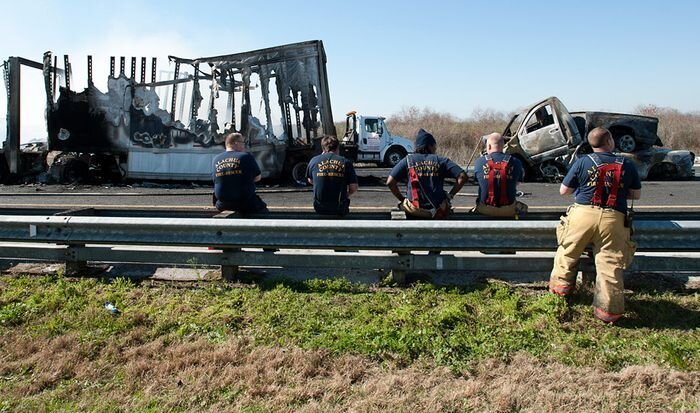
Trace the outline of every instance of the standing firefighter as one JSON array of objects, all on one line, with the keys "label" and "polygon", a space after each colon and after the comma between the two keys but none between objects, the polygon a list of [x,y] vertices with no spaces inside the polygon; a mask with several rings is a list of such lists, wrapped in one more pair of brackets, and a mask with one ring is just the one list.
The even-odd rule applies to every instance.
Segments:
[{"label": "standing firefighter", "polygon": [[256,188],[255,183],[261,180],[261,171],[254,157],[245,151],[244,137],[239,133],[231,133],[225,136],[226,151],[216,156],[213,161],[214,205],[220,211],[228,210],[246,213],[267,212],[267,205],[256,194]]},{"label": "standing firefighter", "polygon": [[521,162],[509,154],[504,154],[503,150],[505,142],[501,134],[493,133],[486,137],[486,148],[487,154],[475,161],[474,172],[479,184],[479,193],[476,206],[472,211],[483,215],[501,217],[518,217],[527,212],[527,205],[516,200],[516,184],[523,179],[524,172]]},{"label": "standing firefighter", "polygon": [[[387,181],[387,185],[393,194],[400,202],[399,207],[409,216],[418,218],[435,219],[443,219],[448,217],[451,209],[450,201],[459,191],[466,181],[467,177],[465,172],[456,164],[448,158],[436,155],[437,144],[433,136],[421,128],[415,138],[415,153],[407,156],[393,168]],[[456,178],[456,182],[451,191],[447,194],[443,188],[444,181],[446,177]],[[402,195],[398,187],[398,181],[407,180],[407,197]]]},{"label": "standing firefighter", "polygon": [[630,239],[630,230],[627,218],[627,199],[640,199],[641,185],[636,168],[632,163],[611,153],[616,145],[608,129],[596,128],[588,134],[588,141],[594,152],[577,160],[567,174],[560,188],[560,195],[575,193],[575,204],[570,206],[557,229],[558,248],[554,261],[549,287],[551,292],[564,296],[571,294],[575,286],[578,262],[587,245],[592,243],[597,274],[594,293],[593,310],[594,316],[605,322],[613,323],[621,317],[624,311],[624,294],[623,271],[631,264],[636,247]]},{"label": "standing firefighter", "polygon": [[311,159],[306,173],[308,182],[313,185],[314,203],[314,208],[317,213],[325,215],[334,215],[343,216],[348,214],[350,202],[349,196],[358,191],[358,180],[352,162],[338,154],[339,142],[335,136],[326,136],[321,141],[323,153]]}]

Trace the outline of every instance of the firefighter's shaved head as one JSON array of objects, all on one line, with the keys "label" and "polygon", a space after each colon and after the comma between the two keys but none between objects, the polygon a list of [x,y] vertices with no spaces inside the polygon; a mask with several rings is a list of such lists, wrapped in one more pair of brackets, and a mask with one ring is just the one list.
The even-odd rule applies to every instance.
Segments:
[{"label": "firefighter's shaved head", "polygon": [[605,128],[597,127],[590,131],[588,135],[588,141],[592,148],[602,148],[609,144],[612,139],[611,133]]},{"label": "firefighter's shaved head", "polygon": [[502,135],[498,133],[492,133],[486,136],[486,147],[487,153],[502,152],[504,147],[505,143],[504,139]]},{"label": "firefighter's shaved head", "polygon": [[235,132],[231,133],[230,133],[225,136],[225,146],[227,150],[233,150],[238,143],[242,143],[244,142],[244,138],[242,134]]}]

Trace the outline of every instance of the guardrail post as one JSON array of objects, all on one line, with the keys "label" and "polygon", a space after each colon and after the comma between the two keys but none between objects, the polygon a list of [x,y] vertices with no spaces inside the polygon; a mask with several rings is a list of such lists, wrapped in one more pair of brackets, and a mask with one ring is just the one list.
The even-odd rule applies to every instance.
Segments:
[{"label": "guardrail post", "polygon": [[77,259],[77,249],[86,246],[83,244],[70,244],[68,247],[66,252],[67,258],[65,262],[65,275],[75,276],[84,275],[87,269],[87,261]]},{"label": "guardrail post", "polygon": [[[221,265],[221,274],[223,279],[227,281],[235,281],[238,279],[239,269],[239,265]],[[224,248],[223,251],[224,253],[239,252],[242,250],[239,248]]]},{"label": "guardrail post", "polygon": [[[223,280],[230,281],[235,281],[238,279],[239,271],[239,265],[221,265],[221,275]],[[236,213],[232,211],[224,211],[212,217],[218,219],[226,219],[232,217],[236,215]],[[223,253],[225,254],[228,253],[239,252],[242,250],[239,248],[222,248]]]},{"label": "guardrail post", "polygon": [[[394,283],[397,285],[402,286],[406,285],[406,268],[391,268],[389,275],[389,281]],[[392,251],[396,254],[403,259],[399,261],[410,260],[410,253],[405,251]],[[407,264],[406,267],[410,267]]]}]

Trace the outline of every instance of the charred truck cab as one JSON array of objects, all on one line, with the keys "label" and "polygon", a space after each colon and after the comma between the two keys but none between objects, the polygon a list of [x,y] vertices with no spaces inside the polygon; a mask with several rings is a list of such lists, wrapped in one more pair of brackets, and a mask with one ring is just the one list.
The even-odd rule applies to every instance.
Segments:
[{"label": "charred truck cab", "polygon": [[526,175],[552,180],[561,179],[568,169],[569,165],[572,161],[574,150],[582,143],[582,138],[574,120],[561,102],[554,96],[532,105],[529,109],[514,116],[507,126],[503,134],[506,141],[505,152],[517,157],[521,160],[526,169]]},{"label": "charred truck cab", "polygon": [[369,162],[383,165],[392,168],[408,154],[414,152],[413,143],[406,138],[392,135],[384,121],[384,117],[358,115],[354,110],[346,114],[346,131],[341,142],[341,151],[343,156],[356,162]]},{"label": "charred truck cab", "polygon": [[[97,173],[126,178],[168,180],[210,180],[212,159],[224,149],[224,136],[230,132],[240,132],[246,137],[246,149],[254,155],[265,179],[289,176],[303,182],[306,162],[320,150],[319,140],[324,135],[335,135],[328,89],[325,52],[321,41],[317,40],[234,54],[191,59],[169,56],[174,68],[169,79],[157,80],[156,58],[151,58],[150,73],[147,73],[147,59],[131,57],[129,74],[125,56],[118,59],[111,58],[106,92],[101,91],[93,84],[91,56],[87,60],[87,87],[79,92],[70,89],[71,64],[66,54],[63,60],[63,69],[58,69],[59,61],[49,51],[44,55],[43,64],[33,64],[43,70],[47,102],[48,151],[58,151],[51,166],[59,171],[51,174],[63,180],[95,179]],[[7,74],[8,92],[19,85],[9,85]],[[19,134],[14,130],[9,130],[8,136]],[[7,129],[19,128],[12,122]],[[7,116],[14,116],[11,106]]]},{"label": "charred truck cab", "polygon": [[686,150],[673,150],[657,147],[663,145],[657,133],[658,119],[645,116],[600,112],[569,112],[559,99],[551,97],[532,105],[512,118],[503,134],[507,142],[505,152],[517,157],[522,161],[526,169],[526,179],[531,180],[560,181],[573,163],[579,156],[593,152],[586,139],[587,132],[597,127],[605,127],[610,131],[616,143],[615,153],[634,162],[641,179],[688,179],[694,176],[693,166],[695,154]]}]

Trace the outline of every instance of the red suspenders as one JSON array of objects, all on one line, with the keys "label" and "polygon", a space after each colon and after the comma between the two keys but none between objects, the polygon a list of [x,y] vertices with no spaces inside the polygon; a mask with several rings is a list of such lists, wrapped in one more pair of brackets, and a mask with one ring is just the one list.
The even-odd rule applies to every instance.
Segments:
[{"label": "red suspenders", "polygon": [[[490,155],[486,155],[486,158],[489,171],[487,176],[488,186],[488,194],[485,203],[488,205],[496,207],[506,205],[508,201],[507,192],[507,169],[511,156],[507,153],[501,162],[495,162]],[[500,188],[498,202],[495,200],[495,185],[496,179],[498,179]]]},{"label": "red suspenders", "polygon": [[[411,163],[410,155],[407,156],[408,176],[411,188],[411,192],[412,204],[415,208],[420,208],[419,195],[419,188],[422,188],[418,175],[415,169]],[[433,218],[438,219],[445,219],[449,214],[450,210],[449,208],[445,209],[440,208],[434,205],[427,194],[425,194],[426,197],[431,204],[433,208],[436,212]]]},{"label": "red suspenders", "polygon": [[[624,159],[617,156],[614,163],[601,163],[599,158],[593,154],[589,154],[589,158],[593,161],[596,166],[598,174],[597,175],[596,188],[591,201],[594,206],[614,208],[617,202],[617,196],[621,178]],[[609,190],[606,202],[603,204],[603,194],[607,186],[606,182],[609,182]],[[608,181],[608,176],[611,179]]]},{"label": "red suspenders", "polygon": [[419,194],[418,189],[420,185],[419,178],[416,172],[414,167],[411,165],[409,160],[407,158],[408,168],[408,172],[411,190],[412,205],[416,208],[420,208],[419,199]]}]

